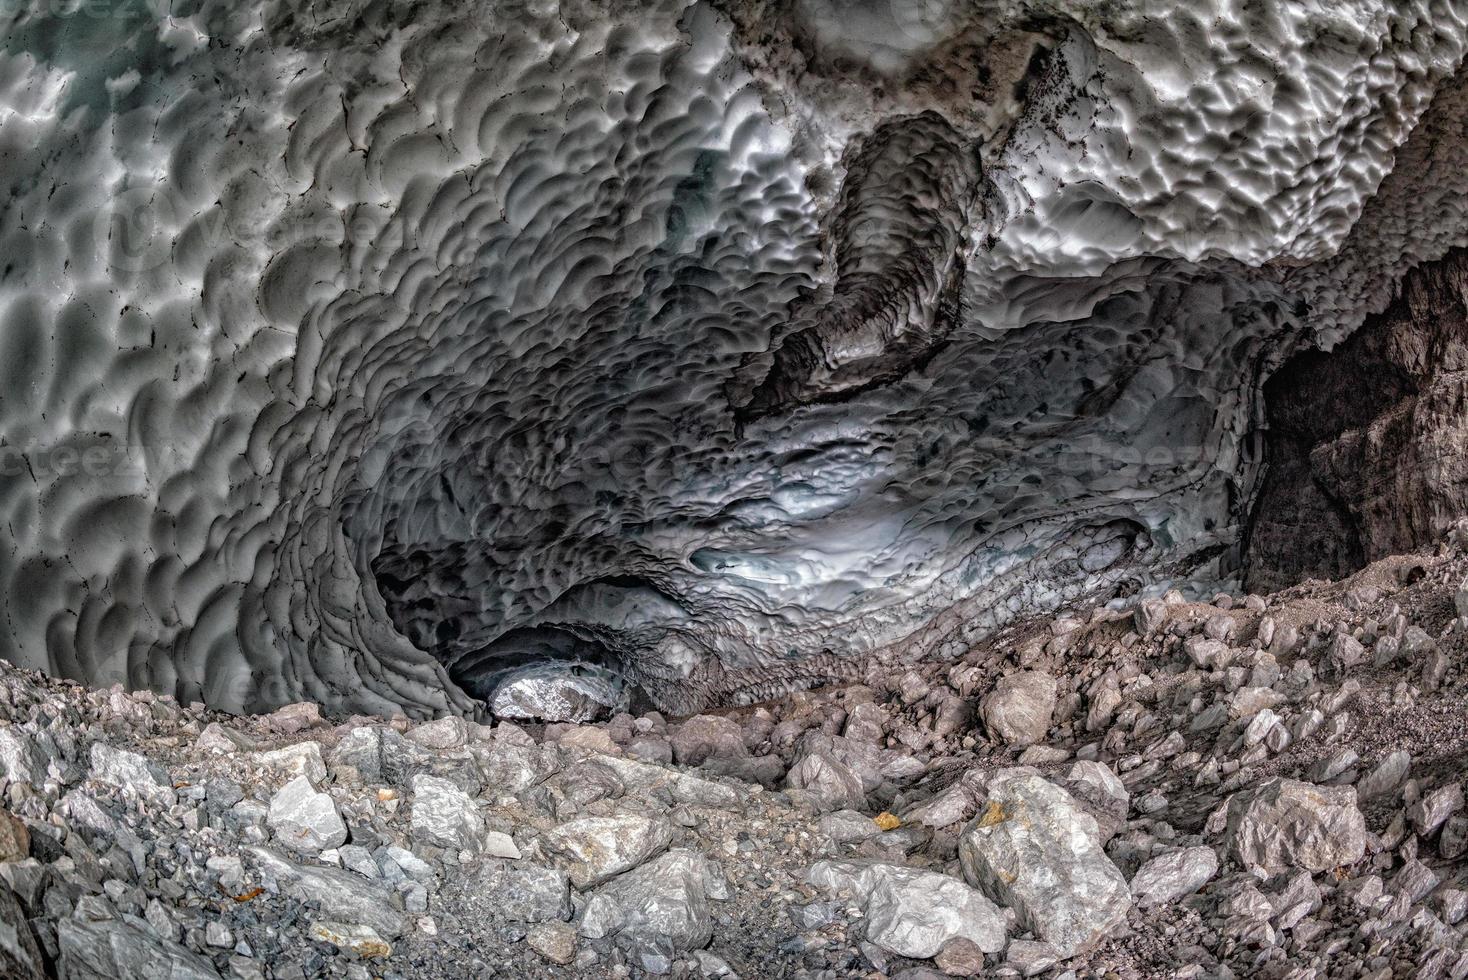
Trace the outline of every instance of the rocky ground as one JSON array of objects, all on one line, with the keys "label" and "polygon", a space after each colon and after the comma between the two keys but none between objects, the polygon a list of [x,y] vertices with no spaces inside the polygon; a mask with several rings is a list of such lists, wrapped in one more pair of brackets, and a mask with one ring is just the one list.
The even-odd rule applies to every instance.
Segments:
[{"label": "rocky ground", "polygon": [[1463,890],[1468,821],[1461,782],[1467,743],[1468,529],[1434,550],[1380,561],[1341,583],[1310,582],[1276,594],[1190,603],[1175,593],[1125,609],[1083,608],[1017,626],[946,663],[871,664],[863,682],[799,693],[774,703],[672,721],[653,713],[590,725],[481,725],[461,719],[322,718],[314,705],[292,705],[264,718],[227,717],[146,693],[98,692],[0,666],[0,975],[127,978],[731,977],[1142,976],[1193,977],[1468,977],[1468,893]]}]

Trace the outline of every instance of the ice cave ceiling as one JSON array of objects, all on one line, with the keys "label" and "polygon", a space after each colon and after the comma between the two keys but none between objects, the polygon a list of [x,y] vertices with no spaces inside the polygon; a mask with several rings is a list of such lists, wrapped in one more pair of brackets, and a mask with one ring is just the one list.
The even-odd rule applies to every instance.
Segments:
[{"label": "ice cave ceiling", "polygon": [[1010,618],[1083,593],[1126,595],[1170,582],[1239,579],[1264,458],[1264,382],[1297,350],[1335,345],[1391,302],[1405,273],[1468,243],[1468,94],[1461,71],[1468,4],[1441,0],[1176,0],[505,2],[43,0],[0,7],[0,456],[2,656],[93,683],[151,687],[237,711],[311,698],[343,711],[469,711],[510,670],[549,660],[583,660],[615,669],[668,711],[749,699],[832,675],[863,653],[945,654]]}]

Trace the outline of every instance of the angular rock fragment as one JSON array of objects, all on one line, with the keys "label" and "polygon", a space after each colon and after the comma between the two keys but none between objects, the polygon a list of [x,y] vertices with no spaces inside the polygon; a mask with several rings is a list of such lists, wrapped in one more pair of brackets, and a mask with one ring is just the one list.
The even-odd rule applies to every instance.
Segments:
[{"label": "angular rock fragment", "polygon": [[867,940],[898,955],[919,959],[935,957],[950,941],[961,938],[969,941],[984,952],[997,952],[1004,948],[1008,926],[1001,910],[983,894],[958,879],[931,871],[881,863],[822,861],[811,868],[807,881],[831,893],[847,895],[861,902],[866,918]]},{"label": "angular rock fragment", "polygon": [[0,808],[0,863],[25,859],[30,854],[30,834],[24,822],[20,820],[6,810]]},{"label": "angular rock fragment", "polygon": [[631,793],[657,795],[665,794],[674,802],[701,806],[734,807],[739,805],[745,795],[733,787],[690,773],[625,758],[607,757],[598,760],[598,764],[615,773]]},{"label": "angular rock fragment", "polygon": [[578,931],[589,938],[613,938],[636,956],[661,952],[674,956],[707,946],[713,932],[709,900],[726,900],[732,896],[721,869],[700,854],[680,848],[669,852],[602,886],[588,898]]},{"label": "angular rock fragment", "polygon": [[470,736],[468,723],[462,718],[457,716],[449,716],[418,725],[404,733],[404,738],[421,747],[432,750],[443,751],[461,748],[468,742]]},{"label": "angular rock fragment", "polygon": [[255,754],[253,758],[258,764],[297,776],[306,776],[314,784],[320,784],[326,779],[327,769],[321,750],[320,744],[313,741],[306,741],[277,749]]},{"label": "angular rock fragment", "polygon": [[302,701],[283,706],[265,718],[265,723],[274,730],[287,734],[295,734],[321,725],[323,721],[320,710],[320,705],[314,702]]},{"label": "angular rock fragment", "polygon": [[22,783],[38,788],[45,780],[49,761],[33,737],[12,725],[0,725],[0,774],[13,783]]},{"label": "angular rock fragment", "polygon": [[576,958],[576,930],[569,924],[557,921],[539,923],[531,928],[526,935],[526,941],[531,948],[551,962],[562,966],[571,964]]},{"label": "angular rock fragment", "polygon": [[1039,976],[1062,959],[1060,953],[1051,943],[1022,940],[1017,939],[1011,942],[1007,948],[1004,963],[1023,977]]},{"label": "angular rock fragment", "polygon": [[561,824],[539,837],[540,846],[548,855],[560,859],[565,865],[572,884],[582,890],[593,887],[637,866],[668,847],[672,839],[672,828],[666,820],[634,814],[621,814],[616,816],[584,818]]},{"label": "angular rock fragment", "polygon": [[570,888],[565,874],[556,870],[526,863],[490,859],[476,869],[472,891],[491,897],[496,911],[509,920],[531,923],[567,919],[571,913]]},{"label": "angular rock fragment", "polygon": [[905,823],[918,823],[937,830],[966,820],[973,815],[977,804],[969,788],[959,781],[904,811],[902,817]]},{"label": "angular rock fragment", "polygon": [[1324,787],[1276,777],[1254,789],[1235,794],[1226,805],[1225,836],[1232,855],[1248,869],[1270,876],[1296,867],[1318,872],[1355,863],[1366,853],[1365,819],[1358,808],[1355,788],[1344,786]]},{"label": "angular rock fragment", "polygon": [[332,769],[350,766],[363,782],[407,788],[413,776],[429,767],[430,757],[424,749],[408,741],[397,732],[380,724],[355,728],[346,734],[329,755],[328,762]]},{"label": "angular rock fragment", "polygon": [[1397,790],[1406,776],[1411,766],[1411,754],[1405,750],[1398,750],[1389,754],[1368,773],[1357,785],[1358,798],[1363,801]]},{"label": "angular rock fragment", "polygon": [[1013,908],[1023,925],[1068,957],[1099,942],[1123,921],[1131,904],[1129,885],[1101,847],[1096,819],[1085,813],[1070,794],[1031,772],[1007,769],[990,780],[986,805],[960,836],[960,856],[966,878],[998,904]]},{"label": "angular rock fragment", "polygon": [[219,980],[219,974],[208,959],[187,949],[176,942],[153,935],[136,926],[121,920],[90,921],[74,918],[58,922],[59,970],[64,980],[143,980],[148,977],[163,980]]},{"label": "angular rock fragment", "polygon": [[[477,850],[485,843],[486,825],[477,803],[453,783],[435,776],[420,774],[412,779],[412,800],[411,825],[414,836],[418,839],[442,847]],[[519,857],[517,850],[514,854],[503,856]]]},{"label": "angular rock fragment", "polygon": [[1464,807],[1464,796],[1461,783],[1454,781],[1424,795],[1407,809],[1406,815],[1414,830],[1423,837],[1429,836],[1447,821],[1449,817]]},{"label": "angular rock fragment", "polygon": [[1345,676],[1365,660],[1365,650],[1361,643],[1348,633],[1338,631],[1333,638],[1327,653],[1326,663],[1337,676]]},{"label": "angular rock fragment", "polygon": [[45,962],[24,910],[8,886],[0,883],[0,977],[13,977],[19,980],[45,977]]},{"label": "angular rock fragment", "polygon": [[1168,614],[1168,605],[1159,598],[1143,599],[1137,606],[1133,615],[1134,625],[1138,633],[1144,636],[1148,636],[1154,632],[1166,621]]},{"label": "angular rock fragment", "polygon": [[1206,670],[1217,670],[1227,668],[1233,660],[1233,652],[1223,640],[1202,636],[1192,636],[1184,643],[1184,652],[1195,665]]},{"label": "angular rock fragment", "polygon": [[246,849],[268,884],[303,901],[315,903],[331,920],[370,927],[387,939],[395,939],[406,931],[407,923],[393,894],[379,884],[346,870],[298,863],[269,848],[251,847]]},{"label": "angular rock fragment", "polygon": [[[496,739],[492,745],[485,748],[473,747],[474,757],[484,775],[486,786],[490,792],[514,796],[545,780],[554,770],[554,763],[547,759],[545,750],[532,744],[528,745],[506,740]],[[599,761],[605,764],[613,762],[612,756]]]},{"label": "angular rock fragment", "polygon": [[162,767],[141,755],[98,742],[91,745],[89,777],[119,788],[126,792],[169,806],[176,800],[170,779]]},{"label": "angular rock fragment", "polygon": [[535,665],[513,672],[502,679],[487,700],[491,712],[498,718],[530,719],[551,722],[585,723],[625,709],[627,698],[626,687],[615,673],[591,664],[570,661]]},{"label": "angular rock fragment", "polygon": [[884,831],[872,818],[853,810],[841,810],[828,813],[822,816],[818,824],[820,831],[836,843],[848,843],[868,839],[878,835]]},{"label": "angular rock fragment", "polygon": [[1131,891],[1139,906],[1145,906],[1170,903],[1196,891],[1213,878],[1218,869],[1218,860],[1214,849],[1205,845],[1180,849],[1156,856],[1145,863],[1132,878]]},{"label": "angular rock fragment", "polygon": [[312,938],[329,943],[341,949],[349,951],[364,959],[386,958],[392,954],[392,946],[370,926],[326,921],[318,921],[311,924],[307,932]]},{"label": "angular rock fragment", "polygon": [[1102,843],[1112,838],[1126,820],[1131,797],[1125,785],[1107,765],[1093,760],[1076,761],[1067,771],[1062,785],[1076,800],[1086,812],[1096,820]]},{"label": "angular rock fragment", "polygon": [[678,725],[671,734],[670,741],[675,760],[681,765],[695,767],[714,757],[740,757],[748,755],[743,731],[737,723],[726,717],[711,715],[697,715]]},{"label": "angular rock fragment", "polygon": [[275,794],[271,800],[266,823],[279,839],[295,849],[308,852],[337,847],[347,840],[347,830],[334,801],[327,793],[318,792],[307,776],[298,776]]},{"label": "angular rock fragment", "polygon": [[887,713],[884,707],[869,701],[853,705],[848,712],[842,733],[845,737],[854,741],[876,744],[880,742],[885,732],[888,721]]},{"label": "angular rock fragment", "polygon": [[1055,678],[1038,671],[1024,671],[1001,677],[994,690],[981,700],[980,714],[987,731],[998,740],[1010,745],[1025,746],[1042,741],[1049,729],[1057,701],[1057,683]]},{"label": "angular rock fragment", "polygon": [[229,754],[245,751],[253,751],[258,745],[257,740],[237,730],[217,722],[210,722],[195,740],[195,750],[217,754]]},{"label": "angular rock fragment", "polygon": [[786,776],[786,782],[789,787],[806,791],[822,810],[861,809],[866,805],[866,794],[861,777],[824,745],[806,740],[799,755]]}]

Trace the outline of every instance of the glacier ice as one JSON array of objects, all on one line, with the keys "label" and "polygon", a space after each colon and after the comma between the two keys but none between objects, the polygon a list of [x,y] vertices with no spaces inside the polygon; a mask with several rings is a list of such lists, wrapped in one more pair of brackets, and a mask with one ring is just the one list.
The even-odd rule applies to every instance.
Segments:
[{"label": "glacier ice", "polygon": [[504,676],[552,660],[616,670],[669,711],[753,698],[844,671],[862,655],[935,650],[1082,592],[1134,591],[1166,576],[1230,577],[1260,464],[1260,384],[1301,345],[1333,345],[1388,301],[1406,269],[1464,244],[1464,3],[1442,0],[1257,2],[872,0],[429,3],[100,0],[15,8],[0,49],[0,371],[0,490],[8,534],[0,553],[0,656],[94,683],[150,687],[238,712],[309,698],[343,711],[471,712]]}]

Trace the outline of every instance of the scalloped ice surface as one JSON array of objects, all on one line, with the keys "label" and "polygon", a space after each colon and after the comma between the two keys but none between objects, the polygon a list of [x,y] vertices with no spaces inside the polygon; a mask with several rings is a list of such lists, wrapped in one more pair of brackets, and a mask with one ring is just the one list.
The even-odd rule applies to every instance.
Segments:
[{"label": "scalloped ice surface", "polygon": [[9,534],[0,553],[1,656],[96,684],[142,685],[240,712],[310,698],[341,711],[472,712],[505,673],[549,660],[613,667],[669,711],[756,698],[833,675],[861,653],[943,654],[1014,617],[1086,593],[1156,588],[1176,574],[1226,580],[1257,471],[1262,378],[1299,344],[1336,342],[1387,301],[1407,268],[1466,243],[1468,95],[1460,78],[1468,3],[1317,0],[1179,5],[1167,0],[958,4],[800,0],[796,4],[606,3],[178,2],[164,15],[142,0],[26,8],[0,45],[0,500]]}]

